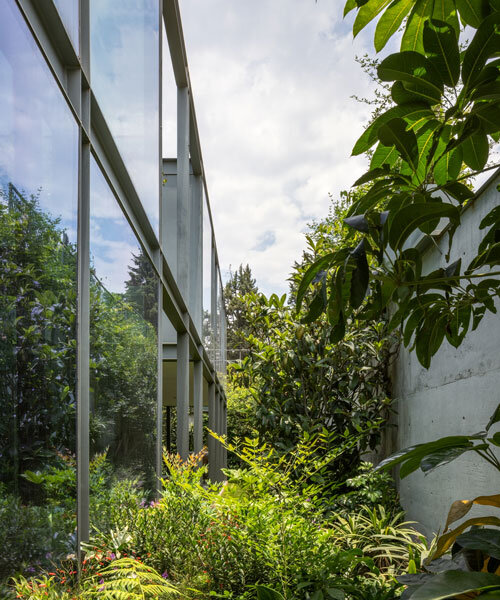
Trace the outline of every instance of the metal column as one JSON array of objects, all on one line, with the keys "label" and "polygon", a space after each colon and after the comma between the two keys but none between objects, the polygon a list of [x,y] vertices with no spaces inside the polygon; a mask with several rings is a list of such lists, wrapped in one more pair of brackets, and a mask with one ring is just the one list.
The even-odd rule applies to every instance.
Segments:
[{"label": "metal column", "polygon": [[[177,284],[184,298],[189,298],[189,279],[190,209],[189,170],[189,95],[187,87],[179,87],[177,93],[177,235]],[[189,335],[187,331],[177,333],[177,450],[180,456],[184,460],[188,459],[189,449]]]},{"label": "metal column", "polygon": [[[77,547],[78,564],[81,565],[81,543],[89,540],[89,409],[90,313],[90,160],[90,144],[85,131],[90,131],[90,92],[80,70],[77,83],[78,89],[81,124],[79,131],[79,179],[77,253],[78,261],[77,320],[77,382],[76,387],[77,409]],[[89,0],[80,0],[80,34],[79,38],[81,66],[88,81],[90,72],[90,33]]]},{"label": "metal column", "polygon": [[189,450],[189,336],[187,332],[177,334],[177,452],[184,461],[188,458]]},{"label": "metal column", "polygon": [[[208,473],[210,481],[217,481],[216,448],[217,441],[209,434],[207,445],[208,445],[208,451],[209,469]],[[208,426],[210,430],[215,432],[217,427],[216,414],[216,386],[214,382],[209,384],[209,422]]]},{"label": "metal column", "polygon": [[196,454],[201,451],[203,446],[203,374],[202,363],[199,359],[193,362],[193,409],[194,425],[193,450]]}]

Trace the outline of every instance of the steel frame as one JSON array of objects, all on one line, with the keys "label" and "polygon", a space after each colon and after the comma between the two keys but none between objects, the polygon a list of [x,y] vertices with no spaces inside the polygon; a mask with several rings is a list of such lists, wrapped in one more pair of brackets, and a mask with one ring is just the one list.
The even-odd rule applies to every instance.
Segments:
[{"label": "steel frame", "polygon": [[[217,356],[210,356],[203,344],[198,317],[191,315],[188,306],[189,281],[186,274],[188,249],[182,236],[178,241],[178,279],[174,277],[161,244],[147,217],[131,178],[91,87],[90,50],[90,0],[79,0],[79,49],[75,50],[53,0],[14,0],[43,56],[79,128],[77,312],[77,545],[89,538],[89,320],[90,240],[90,170],[91,156],[95,159],[123,213],[159,277],[159,316],[164,311],[176,330],[180,341],[176,350],[181,363],[182,383],[176,392],[181,394],[183,403],[189,403],[189,360],[194,360],[196,377],[194,386],[195,451],[200,450],[202,441],[202,378],[207,380],[209,388],[209,426],[218,433],[225,433],[226,409],[224,386],[217,373]],[[165,26],[179,100],[178,116],[180,135],[178,139],[178,174],[183,181],[178,190],[178,207],[189,188],[189,161],[194,175],[201,180],[207,204],[211,231],[211,307],[213,332],[217,327],[217,287],[221,285],[219,261],[200,142],[181,22],[178,0],[157,0],[159,24],[159,148],[158,183],[160,200],[162,183],[162,26]],[[159,478],[162,470],[162,366],[164,350],[159,326],[158,357],[158,387],[156,467]],[[212,438],[209,442],[209,470],[211,478],[218,481],[223,477],[221,469],[227,461],[222,446]],[[227,324],[224,313],[219,327],[221,343],[225,341]],[[186,440],[181,440],[183,456],[187,453]],[[190,215],[185,215],[178,227],[183,226]],[[162,207],[160,201],[160,224]],[[185,432],[187,423],[182,423]]]}]

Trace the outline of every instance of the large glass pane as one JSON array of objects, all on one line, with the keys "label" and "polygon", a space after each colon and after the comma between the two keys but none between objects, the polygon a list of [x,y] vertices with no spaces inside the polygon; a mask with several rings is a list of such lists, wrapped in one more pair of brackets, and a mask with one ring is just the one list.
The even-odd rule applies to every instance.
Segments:
[{"label": "large glass pane", "polygon": [[159,9],[157,0],[91,0],[91,55],[92,85],[99,103],[153,227],[158,231],[159,215],[159,81]]},{"label": "large glass pane", "polygon": [[4,0],[0,5],[0,596],[7,578],[16,573],[33,573],[74,552],[76,496],[75,443],[75,384],[76,362],[75,322],[76,306],[76,242],[78,131],[67,107],[13,0]]},{"label": "large glass pane", "polygon": [[217,273],[217,319],[216,323],[217,327],[216,340],[216,357],[215,368],[220,377],[221,365],[221,339],[222,335],[221,326],[221,309],[222,299],[221,286],[220,273],[218,268]]},{"label": "large glass pane", "polygon": [[220,270],[219,272],[218,303],[218,327],[219,331],[218,348],[218,365],[217,370],[220,381],[225,385],[226,363],[226,343],[225,339],[226,335],[226,320],[224,303],[223,288],[222,280]]},{"label": "large glass pane", "polygon": [[155,441],[157,390],[157,363],[158,281],[157,276],[129,226],[96,163],[92,160],[91,173],[91,311],[90,315],[91,389],[90,445],[91,463],[91,525],[102,531],[115,527],[111,498],[119,493],[121,502],[128,498],[132,501],[140,501],[152,498],[156,483],[155,472]]},{"label": "large glass pane", "polygon": [[211,293],[211,282],[212,276],[211,272],[212,264],[212,229],[208,210],[206,200],[203,201],[203,253],[202,257],[203,263],[203,343],[213,361],[213,351],[214,347],[213,343]]},{"label": "large glass pane", "polygon": [[70,38],[75,48],[78,49],[79,41],[79,0],[53,0],[56,6]]}]

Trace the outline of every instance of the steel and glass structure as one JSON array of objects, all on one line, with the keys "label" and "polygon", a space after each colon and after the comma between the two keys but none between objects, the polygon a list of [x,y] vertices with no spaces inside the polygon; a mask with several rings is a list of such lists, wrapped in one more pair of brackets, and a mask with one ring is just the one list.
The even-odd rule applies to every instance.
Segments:
[{"label": "steel and glass structure", "polygon": [[[128,480],[144,489],[145,496],[154,496],[162,473],[162,449],[167,444],[184,458],[208,445],[210,478],[220,481],[226,461],[224,448],[203,427],[204,415],[212,431],[225,432],[226,404],[224,390],[226,323],[221,274],[177,0],[2,0],[0,6],[0,520],[0,556],[0,580],[9,574],[9,562],[1,553],[15,553],[21,529],[36,538],[36,518],[49,519],[56,537],[77,552],[94,523],[99,523],[99,495],[103,472],[111,481]],[[165,158],[162,151],[162,81],[167,68],[173,70],[177,91],[177,157]],[[64,548],[50,547],[32,550],[38,565]],[[53,485],[58,480],[67,481],[58,492]]]}]

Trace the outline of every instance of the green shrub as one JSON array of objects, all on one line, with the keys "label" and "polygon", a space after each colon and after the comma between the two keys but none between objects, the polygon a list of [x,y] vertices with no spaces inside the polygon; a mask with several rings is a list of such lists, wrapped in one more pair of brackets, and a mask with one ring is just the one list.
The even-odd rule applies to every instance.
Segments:
[{"label": "green shrub", "polygon": [[358,469],[357,474],[346,480],[346,488],[350,490],[334,498],[332,502],[332,508],[336,511],[346,513],[358,511],[360,506],[374,508],[379,505],[383,505],[389,513],[400,510],[398,498],[393,479],[388,472],[374,471],[372,463],[366,462],[362,462]]},{"label": "green shrub", "polygon": [[69,553],[74,552],[74,529],[76,524],[74,513],[70,514],[63,509],[52,506],[28,506],[22,505],[20,499],[15,495],[5,493],[4,488],[0,485],[0,521],[2,525],[0,529],[0,582],[15,573],[28,573],[44,567],[48,567],[55,561],[62,559]]}]

